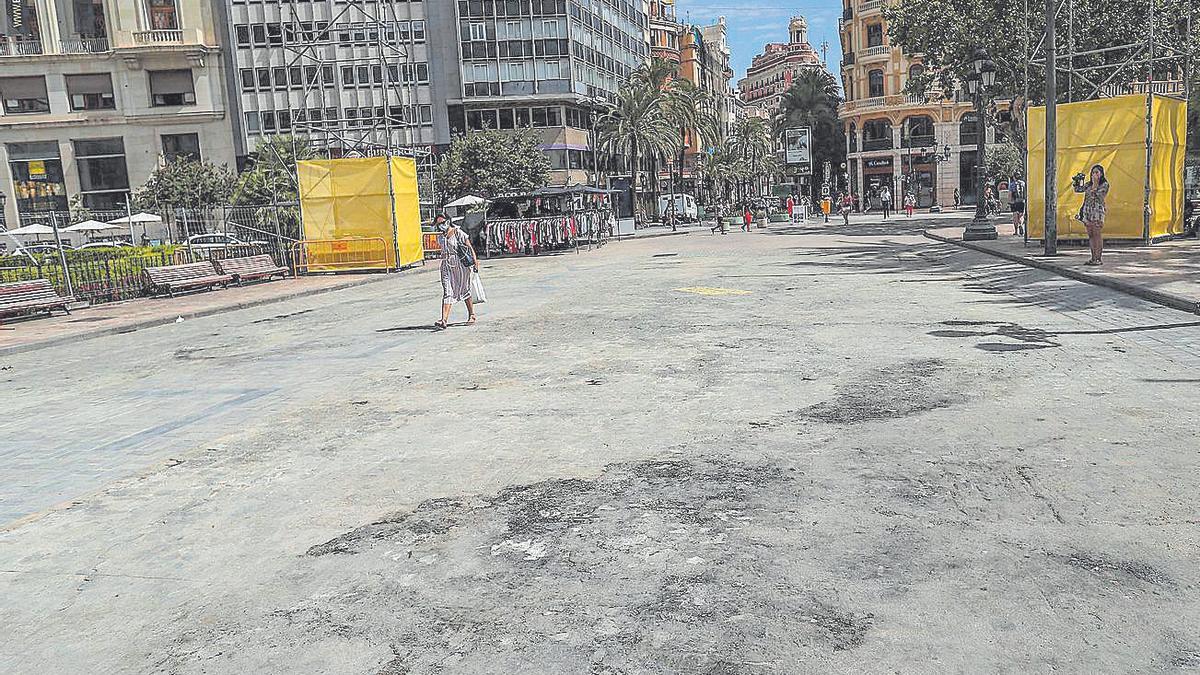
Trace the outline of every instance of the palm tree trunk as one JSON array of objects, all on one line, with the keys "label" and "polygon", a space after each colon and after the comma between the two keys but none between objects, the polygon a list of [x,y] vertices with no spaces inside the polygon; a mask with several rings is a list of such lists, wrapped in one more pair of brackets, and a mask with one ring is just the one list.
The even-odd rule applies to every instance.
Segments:
[{"label": "palm tree trunk", "polygon": [[632,206],[633,216],[636,230],[637,223],[639,195],[638,194],[638,158],[639,152],[638,143],[635,136],[631,141],[631,155],[629,158],[631,176]]}]

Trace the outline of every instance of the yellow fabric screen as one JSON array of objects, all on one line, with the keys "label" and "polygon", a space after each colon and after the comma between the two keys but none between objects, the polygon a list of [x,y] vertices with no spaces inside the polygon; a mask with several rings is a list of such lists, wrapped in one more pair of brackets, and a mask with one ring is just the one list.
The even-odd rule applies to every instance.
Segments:
[{"label": "yellow fabric screen", "polygon": [[401,266],[423,261],[424,254],[420,215],[416,161],[410,158],[391,157],[391,168],[396,227],[396,241],[399,254],[399,262]]},{"label": "yellow fabric screen", "polygon": [[[1058,239],[1086,239],[1086,230],[1076,216],[1082,204],[1083,195],[1073,192],[1071,176],[1081,172],[1087,175],[1094,164],[1104,166],[1110,185],[1104,234],[1109,239],[1143,239],[1145,235],[1143,224],[1146,180],[1146,96],[1135,95],[1058,106],[1057,143],[1058,147],[1057,210]],[[1186,118],[1183,101],[1154,96],[1152,119],[1154,139],[1151,172],[1151,220],[1149,237],[1153,238],[1178,231],[1182,224],[1182,175]],[[1031,238],[1043,238],[1045,217],[1045,107],[1036,107],[1028,110],[1029,176],[1029,233]]]},{"label": "yellow fabric screen", "polygon": [[[325,242],[307,246],[310,270],[317,271],[374,268],[394,268],[423,260],[415,161],[404,158],[369,157],[302,161],[297,163],[304,237],[308,242]],[[365,255],[360,266],[354,266],[342,259],[325,261],[321,257],[347,247],[333,246],[331,242],[356,239],[379,241],[378,247],[359,242],[354,249],[382,248],[386,255]]]}]

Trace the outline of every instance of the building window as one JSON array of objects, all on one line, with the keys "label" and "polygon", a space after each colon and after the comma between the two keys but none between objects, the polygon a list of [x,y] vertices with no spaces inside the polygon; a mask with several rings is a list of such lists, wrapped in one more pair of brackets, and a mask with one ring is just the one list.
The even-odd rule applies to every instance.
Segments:
[{"label": "building window", "polygon": [[5,114],[22,114],[49,113],[50,108],[44,76],[33,76],[31,77],[6,77],[0,78],[0,95],[3,99]]},{"label": "building window", "polygon": [[75,31],[82,38],[106,38],[107,34],[104,8],[102,0],[73,0],[73,15]]},{"label": "building window", "polygon": [[152,106],[173,106],[192,105],[196,104],[192,71],[187,69],[174,70],[148,71],[149,77]]},{"label": "building window", "polygon": [[978,144],[979,134],[978,116],[974,113],[967,113],[961,119],[959,130],[959,141],[961,145],[965,145],[974,146]]},{"label": "building window", "polygon": [[178,30],[180,26],[176,7],[175,0],[146,0],[148,22],[152,30]]},{"label": "building window", "polygon": [[260,117],[258,112],[251,111],[245,113],[245,121],[247,133],[251,134],[255,134],[259,133],[260,127]]},{"label": "building window", "polygon": [[884,33],[882,23],[874,23],[867,26],[867,47],[873,47],[882,46],[884,43]]},{"label": "building window", "polygon": [[119,138],[79,140],[73,141],[80,182],[82,199],[85,207],[96,210],[117,210],[125,205],[129,187],[129,183],[125,159],[123,139]]},{"label": "building window", "polygon": [[188,134],[162,134],[161,139],[164,160],[168,163],[174,162],[178,159],[189,159],[197,162],[201,161],[199,137],[195,132]]},{"label": "building window", "polygon": [[486,40],[487,38],[486,24],[482,22],[474,22],[469,25],[469,35],[471,40],[480,41]]},{"label": "building window", "polygon": [[882,70],[873,70],[868,73],[868,83],[869,87],[868,96],[873,98],[877,97],[881,97],[885,95],[884,78],[884,74]]},{"label": "building window", "polygon": [[32,213],[50,211],[66,211],[68,207],[64,177],[57,141],[10,143],[7,148],[17,210],[22,213]]},{"label": "building window", "polygon": [[69,75],[65,76],[67,90],[71,105],[71,109],[77,111],[115,109],[115,102],[110,74],[95,74],[93,75]]}]

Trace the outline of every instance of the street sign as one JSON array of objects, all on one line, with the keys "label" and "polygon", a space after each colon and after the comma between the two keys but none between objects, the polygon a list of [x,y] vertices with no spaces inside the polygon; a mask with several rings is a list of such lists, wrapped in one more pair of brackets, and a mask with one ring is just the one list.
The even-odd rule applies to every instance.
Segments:
[{"label": "street sign", "polygon": [[793,167],[793,175],[810,175],[812,171],[811,144],[811,129],[806,127],[786,129],[785,134],[785,162],[789,167]]}]

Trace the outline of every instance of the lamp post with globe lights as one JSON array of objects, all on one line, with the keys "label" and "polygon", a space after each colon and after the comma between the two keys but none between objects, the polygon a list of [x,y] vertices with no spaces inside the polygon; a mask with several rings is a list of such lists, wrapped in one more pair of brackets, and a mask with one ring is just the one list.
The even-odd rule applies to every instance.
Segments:
[{"label": "lamp post with globe lights", "polygon": [[986,125],[985,118],[986,98],[995,82],[996,66],[989,58],[986,50],[980,49],[975,52],[973,59],[974,73],[967,78],[968,91],[973,96],[978,124],[977,145],[977,161],[976,212],[973,219],[966,228],[963,235],[964,241],[992,240],[997,239],[998,235],[994,224],[988,216],[985,197],[986,187]]}]

